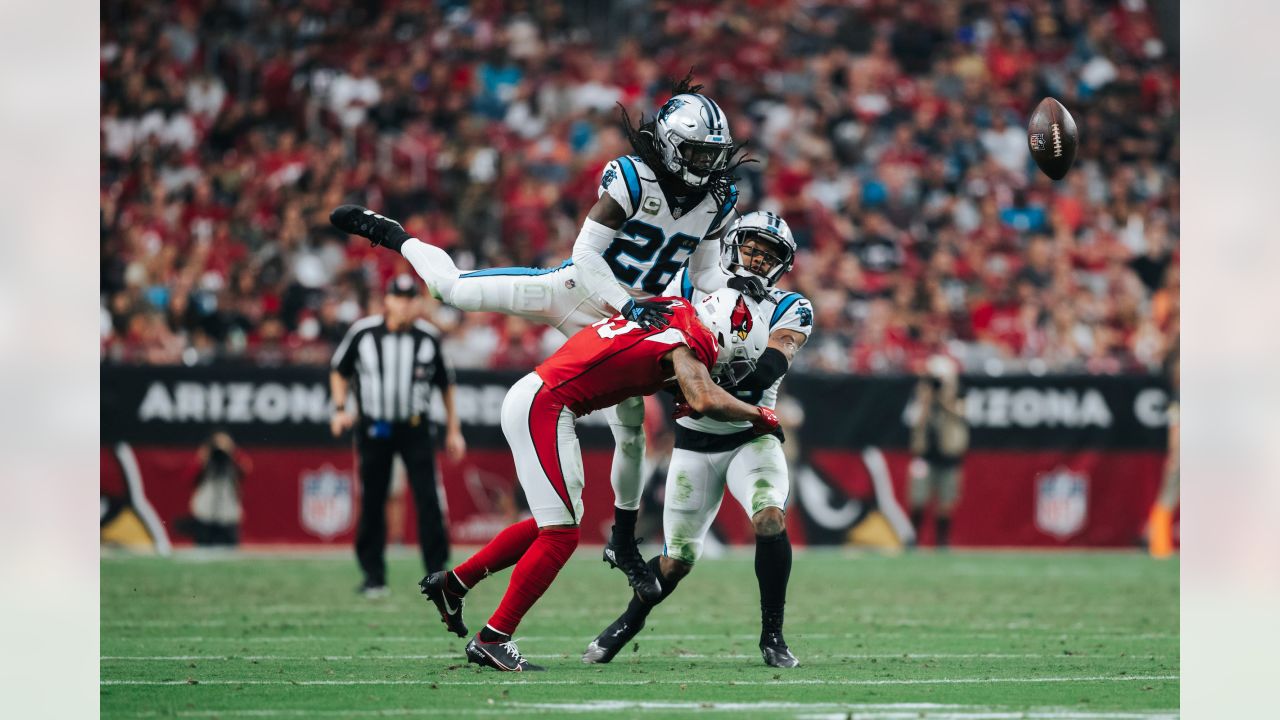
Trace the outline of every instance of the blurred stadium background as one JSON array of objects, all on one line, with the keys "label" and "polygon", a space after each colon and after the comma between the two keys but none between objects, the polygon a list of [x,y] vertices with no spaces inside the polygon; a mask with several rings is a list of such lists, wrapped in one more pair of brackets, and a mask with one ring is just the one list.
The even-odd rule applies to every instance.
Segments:
[{"label": "blurred stadium background", "polygon": [[[626,152],[616,105],[648,114],[667,97],[667,81],[693,69],[757,162],[739,170],[740,209],[771,209],[789,220],[802,250],[785,284],[816,304],[815,333],[782,387],[793,474],[789,529],[796,543],[896,546],[913,538],[906,516],[914,380],[938,354],[960,367],[971,440],[951,536],[953,545],[1131,547],[1140,542],[1166,463],[1167,407],[1176,394],[1165,371],[1177,354],[1179,303],[1178,4],[1151,0],[578,2],[194,0],[170,3],[104,0],[101,6],[101,319],[103,540],[107,545],[181,545],[202,444],[225,430],[252,465],[242,484],[243,543],[348,546],[354,526],[353,453],[328,435],[327,360],[351,321],[380,309],[382,287],[408,263],[331,229],[327,212],[341,202],[359,202],[403,220],[410,233],[448,249],[467,266],[554,265],[567,256],[607,161]],[[460,381],[459,402],[471,452],[460,464],[441,460],[451,531],[457,544],[482,543],[520,509],[511,461],[496,422],[504,389],[562,342],[557,333],[508,316],[459,313],[428,299],[420,311],[441,330]],[[1076,167],[1057,184],[1034,170],[1023,129],[1031,109],[1048,94],[1073,111],[1082,138]],[[588,540],[607,529],[611,496],[605,481],[612,444],[604,426],[584,421]],[[657,538],[665,432],[661,412],[651,411],[652,497],[640,533]],[[714,532],[726,545],[751,539],[744,514],[727,502]],[[400,540],[411,544],[412,519],[404,517]]]}]

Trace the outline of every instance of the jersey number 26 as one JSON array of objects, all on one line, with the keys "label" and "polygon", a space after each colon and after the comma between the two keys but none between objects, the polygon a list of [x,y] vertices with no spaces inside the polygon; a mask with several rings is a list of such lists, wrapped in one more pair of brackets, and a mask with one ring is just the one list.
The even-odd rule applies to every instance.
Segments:
[{"label": "jersey number 26", "polygon": [[[700,242],[699,238],[683,233],[674,233],[668,238],[661,228],[638,220],[629,220],[619,231],[630,239],[616,238],[604,254],[604,258],[619,281],[635,288],[638,280],[642,290],[651,295],[659,295],[674,276],[685,264]],[[636,261],[637,267],[624,262],[624,258]],[[643,265],[653,263],[646,274]]]}]

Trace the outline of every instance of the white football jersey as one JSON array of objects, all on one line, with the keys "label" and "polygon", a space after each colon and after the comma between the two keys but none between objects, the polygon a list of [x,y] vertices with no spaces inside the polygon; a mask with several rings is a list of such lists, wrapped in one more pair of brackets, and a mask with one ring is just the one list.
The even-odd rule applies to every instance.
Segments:
[{"label": "white football jersey", "polygon": [[654,172],[638,156],[622,156],[608,163],[603,172],[598,196],[607,193],[626,211],[628,219],[618,230],[612,243],[603,255],[618,282],[628,289],[633,298],[659,296],[686,264],[699,245],[726,225],[737,199],[737,189],[734,185],[723,202],[718,202],[711,193],[692,197],[696,201],[683,206],[663,191]]},{"label": "white football jersey", "polygon": [[[801,333],[806,339],[811,335],[814,317],[812,306],[809,300],[799,293],[791,292],[776,288],[770,288],[770,292],[776,301],[776,305],[766,302],[761,305],[770,318],[769,333],[783,328]],[[683,417],[676,421],[684,427],[709,434],[724,435],[740,432],[751,427],[750,422],[723,422],[704,417],[699,418]],[[728,391],[744,402],[771,408],[776,406],[778,391],[783,378],[779,378],[773,385],[762,391]],[[693,287],[686,270],[681,269],[663,294],[667,296],[680,296],[692,302],[698,302],[705,294]]]}]

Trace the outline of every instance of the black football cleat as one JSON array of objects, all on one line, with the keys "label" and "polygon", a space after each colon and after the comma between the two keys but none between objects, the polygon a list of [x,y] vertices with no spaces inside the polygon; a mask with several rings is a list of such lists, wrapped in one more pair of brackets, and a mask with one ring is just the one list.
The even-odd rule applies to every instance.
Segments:
[{"label": "black football cleat", "polygon": [[341,231],[369,239],[373,245],[380,245],[396,250],[410,237],[399,222],[376,213],[364,207],[356,205],[342,205],[331,211],[330,222]]},{"label": "black football cleat", "polygon": [[602,664],[609,663],[644,627],[643,620],[634,626],[630,624],[622,616],[609,626],[589,644],[581,659],[584,664]]},{"label": "black football cleat", "polygon": [[478,635],[470,640],[465,649],[469,664],[473,663],[505,672],[524,672],[545,671],[544,667],[535,665],[524,659],[517,648],[515,640],[509,640],[502,642],[485,643],[480,641]]},{"label": "black football cleat", "polygon": [[765,664],[772,667],[783,668],[793,668],[799,665],[798,659],[792,654],[787,645],[780,630],[776,631],[767,631],[761,634],[760,648]]},{"label": "black football cleat", "polygon": [[626,576],[630,585],[635,591],[641,600],[649,604],[655,604],[661,600],[662,594],[660,582],[649,565],[643,558],[638,548],[641,539],[636,539],[631,544],[615,545],[612,536],[603,551],[603,560],[612,567],[621,569]]},{"label": "black football cleat", "polygon": [[426,576],[419,584],[422,594],[434,603],[440,614],[441,620],[446,626],[449,631],[461,637],[465,637],[469,634],[463,618],[463,610],[464,598],[448,590],[446,586],[447,571],[440,571]]}]

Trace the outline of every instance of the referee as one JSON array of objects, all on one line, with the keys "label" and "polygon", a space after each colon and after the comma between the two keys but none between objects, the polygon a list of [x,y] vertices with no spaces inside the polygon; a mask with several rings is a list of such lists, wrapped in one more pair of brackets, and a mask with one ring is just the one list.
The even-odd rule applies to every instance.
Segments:
[{"label": "referee", "polygon": [[[421,554],[427,574],[445,569],[449,548],[435,472],[434,439],[429,414],[433,387],[441,389],[446,413],[445,449],[453,460],[459,459],[466,450],[454,401],[454,381],[452,369],[445,361],[436,329],[424,320],[414,318],[418,283],[408,275],[399,275],[390,282],[385,297],[385,315],[374,315],[354,322],[333,356],[330,382],[335,408],[330,427],[335,437],[354,427],[361,489],[360,515],[355,542],[356,553],[364,578],[358,591],[369,598],[387,595],[385,552],[387,527],[386,510],[394,454],[399,453],[406,467],[416,509]],[[358,403],[358,417],[345,405],[351,388]]]}]

